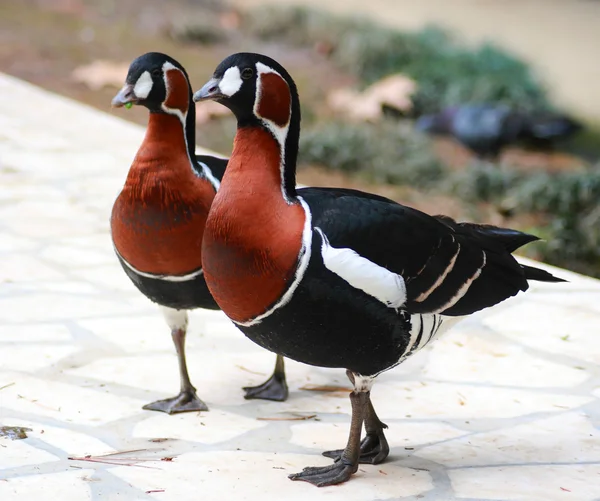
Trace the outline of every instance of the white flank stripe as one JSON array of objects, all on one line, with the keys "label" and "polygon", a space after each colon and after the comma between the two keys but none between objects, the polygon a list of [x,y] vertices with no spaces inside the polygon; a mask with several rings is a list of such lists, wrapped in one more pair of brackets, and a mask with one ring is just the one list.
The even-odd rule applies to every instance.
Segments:
[{"label": "white flank stripe", "polygon": [[419,351],[427,345],[434,336],[437,330],[440,316],[436,315],[422,314],[423,320],[423,333],[419,345],[415,349],[415,351]]},{"label": "white flank stripe", "polygon": [[237,325],[246,326],[246,327],[258,324],[265,318],[269,316],[278,309],[286,305],[292,299],[293,295],[303,278],[309,263],[311,255],[312,235],[312,219],[310,209],[302,197],[298,196],[300,202],[305,213],[305,222],[302,237],[302,247],[299,256],[299,263],[293,281],[288,289],[282,296],[269,310],[249,321],[243,322],[238,322],[234,321]]},{"label": "white flank stripe", "polygon": [[436,310],[432,313],[438,313],[443,311],[451,307],[457,303],[467,292],[472,283],[480,276],[482,270],[486,263],[486,255],[484,251],[482,251],[483,258],[483,262],[482,264],[469,279],[466,280],[464,284],[460,287],[456,293],[447,303]]},{"label": "white flank stripe", "polygon": [[454,266],[460,251],[460,243],[458,246],[456,253],[450,261],[447,267],[444,271],[432,286],[431,288],[424,292],[419,295],[415,300],[415,302],[421,302],[428,298],[433,291],[442,284],[445,279]]},{"label": "white flank stripe", "polygon": [[[413,348],[417,340],[418,334],[422,327],[423,322],[422,315],[418,314],[418,315],[411,315],[411,321],[410,340],[405,351],[405,354],[408,354]],[[418,319],[418,325],[416,324]]]},{"label": "white flank stripe", "polygon": [[320,228],[315,228],[322,235],[323,243],[321,250],[324,264],[328,269],[342,278],[352,286],[363,291],[382,302],[389,307],[397,309],[404,305],[407,297],[404,279],[399,275],[382,267],[361,256],[353,250],[348,248],[335,248],[330,245],[326,236]]},{"label": "white flank stripe", "polygon": [[[420,350],[433,341],[461,320],[466,316],[458,316],[454,317],[441,315],[423,314],[413,314],[411,317],[411,339],[403,354],[399,358],[398,362],[387,368],[371,376],[373,378],[377,377],[378,375],[395,367]],[[422,323],[423,325],[423,331],[421,339],[418,346],[414,347],[413,351],[411,352],[419,332]]]},{"label": "white flank stripe", "polygon": [[191,273],[184,275],[167,275],[153,274],[141,271],[137,269],[125,260],[115,248],[116,254],[120,257],[122,261],[126,266],[137,274],[144,277],[172,282],[183,282],[191,280],[203,274],[202,268]]}]

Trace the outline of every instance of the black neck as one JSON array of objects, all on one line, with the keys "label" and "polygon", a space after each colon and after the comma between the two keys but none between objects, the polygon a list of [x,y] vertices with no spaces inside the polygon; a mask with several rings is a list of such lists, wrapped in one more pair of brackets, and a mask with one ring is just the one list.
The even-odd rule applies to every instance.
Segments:
[{"label": "black neck", "polygon": [[296,175],[300,133],[301,113],[299,98],[296,85],[290,77],[289,85],[291,96],[291,114],[288,132],[284,148],[283,186],[286,193],[290,198],[296,197]]},{"label": "black neck", "polygon": [[195,135],[196,127],[196,110],[192,96],[192,90],[188,82],[188,100],[189,104],[186,119],[185,129],[186,139],[189,154],[192,162],[195,162],[196,134]]}]

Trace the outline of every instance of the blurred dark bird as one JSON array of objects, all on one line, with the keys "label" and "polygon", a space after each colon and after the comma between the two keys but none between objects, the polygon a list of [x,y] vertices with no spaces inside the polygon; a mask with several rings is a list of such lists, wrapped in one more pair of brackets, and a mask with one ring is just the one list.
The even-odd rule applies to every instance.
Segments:
[{"label": "blurred dark bird", "polygon": [[436,114],[423,115],[416,122],[416,129],[426,133],[448,135],[454,138],[480,158],[491,160],[496,159],[505,147],[518,143],[528,143],[539,148],[552,148],[555,142],[572,136],[582,128],[580,124],[567,116],[548,112],[532,112],[516,111],[505,105],[489,104],[469,104],[447,108]]}]

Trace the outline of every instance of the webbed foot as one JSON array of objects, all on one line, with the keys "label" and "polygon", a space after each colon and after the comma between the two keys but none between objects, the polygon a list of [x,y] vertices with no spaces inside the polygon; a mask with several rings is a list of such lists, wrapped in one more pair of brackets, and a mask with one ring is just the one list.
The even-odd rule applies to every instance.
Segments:
[{"label": "webbed foot", "polygon": [[143,409],[148,410],[160,411],[170,414],[197,411],[208,411],[208,406],[201,400],[197,396],[195,390],[186,390],[181,392],[177,396],[170,398],[156,401],[143,406]]}]

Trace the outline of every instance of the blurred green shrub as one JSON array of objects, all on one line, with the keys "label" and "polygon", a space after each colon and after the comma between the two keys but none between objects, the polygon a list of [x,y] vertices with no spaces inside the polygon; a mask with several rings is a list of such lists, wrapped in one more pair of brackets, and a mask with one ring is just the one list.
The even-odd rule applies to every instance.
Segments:
[{"label": "blurred green shrub", "polygon": [[357,76],[366,85],[392,73],[401,72],[415,79],[420,86],[414,98],[417,113],[434,112],[446,106],[469,102],[494,101],[525,109],[538,109],[548,107],[545,91],[537,81],[526,64],[506,52],[488,44],[471,49],[458,43],[447,33],[437,28],[430,27],[417,32],[405,32],[385,27],[369,20],[343,17],[304,7],[266,6],[247,12],[243,26],[247,32],[264,40],[284,41],[294,45],[319,45],[339,67]]},{"label": "blurred green shrub", "polygon": [[451,193],[471,202],[483,201],[501,204],[509,200],[510,206],[520,213],[532,213],[542,215],[548,222],[548,227],[531,230],[547,240],[543,244],[535,246],[537,253],[544,259],[553,264],[600,277],[600,165],[585,171],[553,174],[544,172],[526,173],[488,164],[482,164],[473,166],[455,174],[447,181],[446,187]]},{"label": "blurred green shrub", "polygon": [[414,132],[411,128],[400,125],[395,121],[385,120],[376,124],[333,122],[326,122],[314,125],[302,133],[300,144],[300,161],[304,164],[314,164],[349,173],[359,173],[370,180],[383,183],[404,184],[420,187],[436,186],[444,176],[444,169],[433,153],[427,138]]}]

